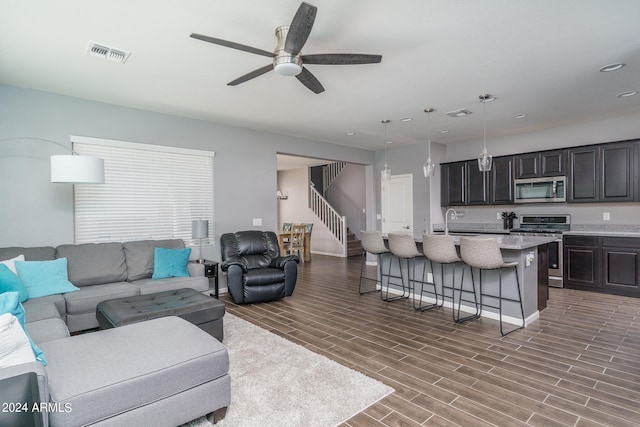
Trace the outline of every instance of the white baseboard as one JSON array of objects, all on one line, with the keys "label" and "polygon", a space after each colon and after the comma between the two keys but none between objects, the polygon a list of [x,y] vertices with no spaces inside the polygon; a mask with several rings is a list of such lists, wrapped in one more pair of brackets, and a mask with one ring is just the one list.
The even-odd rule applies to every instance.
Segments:
[{"label": "white baseboard", "polygon": [[[518,326],[522,326],[522,320],[511,316],[502,315],[502,322]],[[499,313],[483,310],[481,316],[487,318],[499,321]],[[525,326],[531,323],[539,318],[539,311],[537,310],[525,319]],[[472,314],[476,312],[474,308],[466,305],[461,305],[460,310],[462,312]],[[399,289],[389,288],[389,293],[398,295],[402,295],[404,293]],[[435,303],[435,298],[423,296],[423,301],[430,303]],[[445,300],[443,306],[449,308],[453,308],[452,302]],[[409,298],[413,298],[415,294],[409,294]],[[379,290],[380,286],[377,287]]]}]

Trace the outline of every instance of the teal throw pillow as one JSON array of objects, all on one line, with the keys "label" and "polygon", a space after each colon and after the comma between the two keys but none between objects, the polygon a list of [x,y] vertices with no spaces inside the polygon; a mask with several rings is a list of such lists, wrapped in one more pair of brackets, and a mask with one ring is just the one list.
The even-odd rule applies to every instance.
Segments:
[{"label": "teal throw pillow", "polygon": [[7,292],[0,294],[0,315],[2,314],[9,313],[15,316],[18,320],[30,342],[36,360],[46,366],[46,361],[43,353],[33,341],[27,332],[25,325],[25,316],[24,309],[20,302],[20,296],[18,292]]},{"label": "teal throw pillow", "polygon": [[47,261],[15,261],[16,269],[20,278],[27,289],[29,298],[39,297],[76,291],[80,289],[76,287],[68,280],[67,262],[67,258],[59,258],[59,259]]},{"label": "teal throw pillow", "polygon": [[18,292],[20,296],[20,302],[26,301],[29,297],[28,292],[25,286],[18,276],[5,265],[0,263],[0,293],[11,292]]},{"label": "teal throw pillow", "polygon": [[158,279],[172,277],[188,277],[189,275],[187,268],[187,264],[191,253],[191,248],[177,249],[155,248],[154,251],[154,267],[152,279]]}]

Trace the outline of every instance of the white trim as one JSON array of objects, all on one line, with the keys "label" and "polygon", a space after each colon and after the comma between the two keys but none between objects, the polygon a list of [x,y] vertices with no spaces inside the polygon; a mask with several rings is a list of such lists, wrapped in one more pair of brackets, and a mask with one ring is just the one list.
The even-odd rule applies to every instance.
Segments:
[{"label": "white trim", "polygon": [[80,143],[92,145],[97,145],[119,147],[158,152],[175,153],[204,156],[215,157],[215,152],[211,151],[176,147],[152,144],[141,143],[115,140],[106,139],[82,136],[70,135],[70,143]]},{"label": "white trim", "polygon": [[[508,316],[503,314],[502,318],[503,322],[519,326],[523,325],[521,318],[516,318],[512,316]],[[499,321],[499,313],[486,310],[482,310],[481,317],[483,317]],[[537,310],[526,318],[525,317],[525,327],[539,318],[539,311]],[[459,311],[472,314],[476,312],[475,308],[461,304]],[[403,295],[403,290],[389,287],[388,292],[389,294]],[[424,296],[422,300],[428,303],[434,303],[436,299]],[[445,300],[443,306],[449,308],[453,308],[452,302]],[[414,298],[415,294],[411,293],[408,298]]]}]

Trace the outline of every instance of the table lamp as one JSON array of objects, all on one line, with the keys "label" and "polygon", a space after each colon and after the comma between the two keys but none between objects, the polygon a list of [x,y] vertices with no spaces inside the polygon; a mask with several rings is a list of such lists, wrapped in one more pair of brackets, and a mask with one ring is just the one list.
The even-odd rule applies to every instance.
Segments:
[{"label": "table lamp", "polygon": [[204,263],[204,259],[202,256],[202,239],[208,238],[208,220],[197,220],[192,220],[192,239],[199,239],[199,256],[198,263]]}]

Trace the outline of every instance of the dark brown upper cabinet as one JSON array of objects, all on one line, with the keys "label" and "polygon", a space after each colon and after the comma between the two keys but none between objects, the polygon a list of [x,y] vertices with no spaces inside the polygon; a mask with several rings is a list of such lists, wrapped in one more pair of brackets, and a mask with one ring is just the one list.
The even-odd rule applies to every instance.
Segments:
[{"label": "dark brown upper cabinet", "polygon": [[489,205],[489,187],[490,172],[480,172],[478,165],[478,161],[474,159],[466,162],[467,176],[467,181],[466,185],[467,191],[467,205]]},{"label": "dark brown upper cabinet", "polygon": [[625,201],[634,201],[634,144],[630,142],[622,143],[605,144],[600,146],[600,201],[608,202]]},{"label": "dark brown upper cabinet", "polygon": [[570,182],[567,202],[595,202],[599,200],[599,189],[598,183],[599,179],[598,166],[598,155],[599,151],[598,146],[587,146],[589,147],[574,148],[569,150],[570,175],[569,183]]},{"label": "dark brown upper cabinet", "polygon": [[441,164],[441,206],[461,206],[466,204],[466,162],[457,162],[451,163]]},{"label": "dark brown upper cabinet", "polygon": [[633,201],[635,196],[634,183],[634,167],[636,162],[634,155],[634,142],[621,142],[574,148],[569,150],[570,174],[570,183],[568,195],[568,202],[618,202]]},{"label": "dark brown upper cabinet", "polygon": [[555,176],[563,176],[566,174],[567,150],[552,150],[550,151],[528,153],[515,156],[516,176],[517,179]]},{"label": "dark brown upper cabinet", "polygon": [[500,205],[503,204],[514,204],[514,166],[515,160],[514,156],[502,156],[493,158],[493,165],[490,172],[491,176],[490,183],[491,187],[490,198],[490,204]]}]

